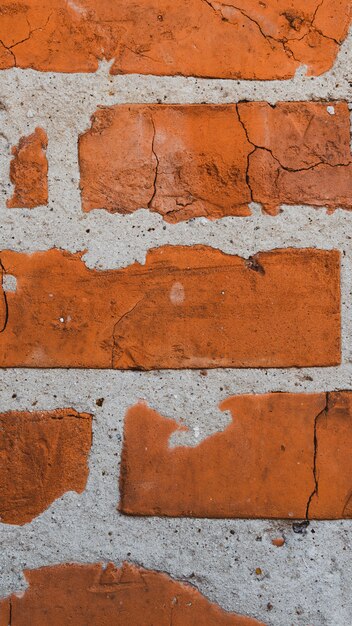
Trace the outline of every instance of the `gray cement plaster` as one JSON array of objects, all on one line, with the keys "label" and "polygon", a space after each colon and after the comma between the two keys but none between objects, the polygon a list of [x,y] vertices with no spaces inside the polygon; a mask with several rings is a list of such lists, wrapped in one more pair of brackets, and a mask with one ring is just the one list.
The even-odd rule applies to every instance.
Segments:
[{"label": "gray cement plaster", "polygon": [[[258,251],[290,246],[341,250],[343,357],[341,367],[279,370],[212,370],[205,376],[197,371],[132,372],[61,370],[1,370],[0,375],[0,411],[69,407],[94,413],[94,437],[90,460],[90,475],[86,491],[81,495],[67,493],[30,524],[20,527],[0,525],[0,596],[26,588],[21,570],[65,562],[132,561],[193,583],[201,592],[227,610],[254,616],[271,626],[352,626],[351,565],[352,521],[312,522],[304,534],[294,533],[291,522],[260,520],[210,520],[124,517],[117,513],[119,463],[125,410],[141,398],[164,415],[183,420],[191,428],[187,436],[174,438],[170,445],[194,445],[209,434],[223,429],[231,418],[217,409],[219,402],[231,394],[275,391],[312,392],[352,388],[352,315],[351,306],[352,238],[352,214],[338,209],[333,215],[308,207],[285,207],[278,217],[263,215],[259,206],[253,205],[251,218],[226,218],[213,223],[203,218],[168,226],[160,216],[143,209],[130,216],[110,215],[104,211],[81,213],[76,137],[88,127],[96,106],[130,102],[161,102],[165,103],[236,102],[243,100],[352,100],[352,35],[342,47],[334,69],[319,78],[306,78],[303,67],[292,80],[260,82],[141,76],[110,76],[105,62],[96,74],[56,74],[14,69],[0,73],[0,247],[21,251],[45,250],[55,246],[72,251],[87,250],[84,259],[88,266],[100,269],[122,267],[136,260],[143,262],[147,249],[165,244],[208,244],[229,253],[249,256]],[[50,206],[31,210],[6,209],[6,200],[12,192],[8,176],[11,146],[17,144],[19,137],[32,132],[39,125],[48,132]],[[284,548],[275,548],[270,541],[281,534],[287,539]],[[17,288],[9,275],[4,286],[8,289]],[[98,398],[105,398],[101,408],[95,404]]]}]

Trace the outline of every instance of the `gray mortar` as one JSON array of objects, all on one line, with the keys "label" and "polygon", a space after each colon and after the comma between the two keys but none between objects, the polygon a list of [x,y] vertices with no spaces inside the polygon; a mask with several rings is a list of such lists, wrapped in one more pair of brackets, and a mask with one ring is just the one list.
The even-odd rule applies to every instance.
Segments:
[{"label": "gray mortar", "polygon": [[[257,617],[270,626],[352,626],[351,555],[352,521],[312,522],[305,535],[293,533],[291,522],[260,520],[211,520],[125,517],[117,514],[119,463],[125,410],[141,398],[162,414],[185,422],[191,430],[186,436],[175,435],[171,445],[195,445],[208,435],[225,428],[231,417],[217,408],[220,401],[232,394],[275,391],[314,392],[352,388],[352,314],[351,294],[352,252],[352,213],[339,210],[332,215],[309,207],[286,207],[277,218],[262,214],[259,205],[253,205],[251,218],[226,218],[213,223],[203,218],[176,225],[166,224],[160,216],[143,209],[130,216],[111,215],[104,211],[81,213],[76,137],[90,126],[90,117],[99,105],[133,102],[180,103],[299,100],[352,100],[352,35],[343,44],[333,70],[318,78],[306,78],[302,68],[293,80],[261,82],[142,76],[110,76],[105,62],[95,74],[68,75],[13,69],[0,73],[0,190],[0,249],[31,251],[60,247],[72,251],[87,250],[84,259],[90,268],[118,268],[137,260],[143,263],[147,249],[169,243],[188,245],[203,243],[246,258],[260,251],[289,246],[340,249],[342,257],[342,321],[343,359],[340,368],[209,370],[206,377],[198,371],[135,372],[60,370],[5,370],[1,371],[0,410],[35,410],[69,407],[94,413],[94,436],[87,489],[82,495],[67,493],[30,524],[20,527],[1,525],[0,595],[25,588],[21,570],[64,562],[122,561],[126,559],[192,583],[206,596],[228,610]],[[17,144],[19,137],[30,133],[39,125],[48,132],[50,206],[31,210],[6,209],[6,199],[13,193],[8,178],[11,145]],[[270,540],[283,534],[286,539],[285,547],[275,549]],[[17,287],[8,275],[5,285],[8,290]],[[105,398],[101,409],[96,404],[97,398]],[[259,566],[263,573],[259,577],[254,572]]]}]

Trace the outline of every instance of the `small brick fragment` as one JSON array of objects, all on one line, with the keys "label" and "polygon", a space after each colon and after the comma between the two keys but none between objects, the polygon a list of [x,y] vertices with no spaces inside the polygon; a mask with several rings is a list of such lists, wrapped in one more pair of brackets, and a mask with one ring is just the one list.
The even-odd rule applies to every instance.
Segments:
[{"label": "small brick fragment", "polygon": [[253,79],[282,79],[292,77],[300,65],[307,65],[309,74],[320,74],[331,68],[341,44],[346,37],[351,17],[350,0],[329,1],[313,0],[278,0],[268,3],[245,0],[237,0],[236,7],[223,0],[188,0],[186,12],[184,2],[165,0],[147,0],[137,3],[132,0],[41,0],[2,0],[0,19],[0,67],[33,68],[42,71],[69,72],[91,72],[97,70],[100,59],[115,59],[110,72],[114,74],[131,73]]},{"label": "small brick fragment", "polygon": [[119,105],[99,109],[92,118],[92,127],[79,138],[79,153],[83,210],[105,209],[110,212],[129,213],[141,208],[148,208],[161,214],[165,220],[173,223],[201,216],[216,219],[229,215],[245,216],[250,214],[249,203],[253,200],[261,204],[267,213],[277,213],[281,204],[307,204],[319,207],[352,209],[352,159],[350,147],[350,122],[348,105],[344,102],[330,104],[309,102],[278,103],[275,107],[262,102],[233,105]]},{"label": "small brick fragment", "polygon": [[222,402],[219,409],[231,412],[232,422],[226,429],[207,438],[195,447],[169,448],[170,435],[181,428],[174,420],[163,417],[142,403],[135,405],[126,413],[120,480],[120,509],[123,513],[135,515],[154,515],[220,518],[264,518],[301,519],[306,517],[307,504],[315,486],[313,471],[315,418],[325,407],[325,394],[300,395],[281,392],[277,394],[233,396]]},{"label": "small brick fragment", "polygon": [[12,152],[14,156],[10,164],[10,178],[15,188],[14,193],[11,199],[7,201],[7,207],[12,208],[32,208],[43,205],[47,205],[48,201],[48,163],[45,152],[47,147],[48,142],[46,133],[43,129],[38,127],[30,136],[20,138],[18,146],[13,147]]},{"label": "small brick fragment", "polygon": [[91,445],[92,416],[84,413],[78,413],[72,409],[60,409],[53,411],[31,412],[11,412],[0,414],[0,522],[21,525],[27,523],[47,509],[50,504],[66,492],[72,490],[80,493],[84,490],[88,476],[87,460]]},{"label": "small brick fragment", "polygon": [[285,543],[285,539],[282,537],[277,537],[279,538],[275,538],[272,540],[272,544],[276,547],[283,547]]},{"label": "small brick fragment", "polygon": [[330,366],[340,363],[340,257],[338,252],[312,249],[284,249],[261,253],[248,260],[204,246],[166,246],[149,251],[145,265],[135,263],[124,269],[101,271],[88,269],[79,254],[71,254],[58,249],[30,254],[7,251],[0,253],[1,268],[16,278],[16,291],[2,293],[5,306],[1,310],[0,329],[0,367],[82,367],[128,369],[174,369],[185,368]]},{"label": "small brick fragment", "polygon": [[[119,569],[110,562],[104,570],[101,564],[78,565],[74,564],[60,565],[24,571],[29,586],[20,598],[16,594],[10,595],[11,611],[11,626],[26,626],[30,623],[34,626],[62,626],[69,623],[78,626],[144,625],[167,626],[193,626],[197,624],[204,626],[265,626],[254,619],[227,612],[201,595],[197,589],[188,584],[179,582],[162,573],[141,568],[125,562]],[[0,602],[0,625],[7,611],[8,599]]]}]

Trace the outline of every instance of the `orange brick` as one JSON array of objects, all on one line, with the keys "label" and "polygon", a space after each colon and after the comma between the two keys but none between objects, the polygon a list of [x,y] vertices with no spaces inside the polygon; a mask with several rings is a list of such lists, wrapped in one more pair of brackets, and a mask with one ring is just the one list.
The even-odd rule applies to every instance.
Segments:
[{"label": "orange brick", "polygon": [[267,212],[276,213],[281,204],[306,204],[334,209],[338,207],[352,209],[352,160],[350,148],[350,118],[347,103],[318,103],[308,102],[280,103],[273,107],[265,102],[232,105],[122,105],[100,108],[92,118],[92,127],[79,138],[79,152],[83,211],[104,208],[110,212],[129,213],[141,208],[148,208],[159,213],[170,223],[201,216],[217,219],[229,215],[241,216],[250,214],[249,203],[253,200],[260,203]]},{"label": "orange brick", "polygon": [[13,148],[12,152],[14,157],[10,165],[10,178],[15,188],[14,193],[11,199],[7,201],[7,206],[11,208],[31,208],[48,204],[48,164],[45,152],[47,147],[48,140],[45,131],[41,128],[36,128],[32,134],[26,137],[22,137],[19,142],[18,146]]},{"label": "orange brick", "polygon": [[92,117],[92,128],[80,137],[79,148],[83,210],[88,211],[94,209],[104,208],[111,212],[127,213],[143,207],[161,213],[170,223],[193,217],[206,216],[219,218],[225,215],[249,215],[250,191],[246,181],[246,172],[249,154],[253,149],[239,120],[236,106],[206,106],[202,105],[170,106],[122,105],[102,108]]},{"label": "orange brick", "polygon": [[[352,464],[350,451],[352,444],[352,391],[305,395],[285,393],[231,397],[221,403],[220,408],[231,412],[232,421],[226,429],[205,439],[195,447],[168,447],[171,433],[186,429],[173,420],[163,417],[143,403],[136,404],[126,414],[120,478],[120,510],[126,514],[145,515],[229,518],[333,519],[352,518],[351,494],[352,490]],[[284,538],[275,538],[272,542],[276,547],[284,544]]]},{"label": "orange brick", "polygon": [[133,73],[165,75],[179,74],[210,77],[259,79],[288,78],[293,76],[300,65],[308,65],[308,74],[321,74],[331,67],[350,24],[350,0],[322,2],[318,0],[280,0],[268,3],[259,3],[255,0],[238,0],[235,7],[225,2],[212,0],[188,0],[186,11],[184,2],[165,0],[147,0],[137,3],[130,0],[55,0],[2,0],[0,19],[0,67],[31,67],[41,71],[82,72],[96,71],[100,59],[114,59],[112,74]]},{"label": "orange brick", "polygon": [[252,191],[253,200],[260,202],[269,213],[277,213],[280,204],[306,204],[320,207],[352,209],[352,162],[350,146],[350,123],[349,110],[346,103],[281,103],[273,107],[265,103],[247,103],[238,105],[238,111],[250,141],[255,149],[249,157],[248,181]]},{"label": "orange brick", "polygon": [[5,367],[86,367],[128,369],[154,369],[173,368],[330,366],[340,363],[340,315],[339,252],[310,249],[285,249],[262,253],[248,260],[204,246],[167,246],[149,251],[145,265],[136,263],[124,269],[101,271],[88,269],[79,255],[57,250],[29,254],[5,251],[0,254],[3,271],[14,276],[17,281],[17,291],[3,293],[3,303],[0,340],[0,366]]},{"label": "orange brick", "polygon": [[305,518],[308,502],[315,486],[313,471],[315,418],[325,407],[325,394],[301,395],[283,393],[260,395],[231,397],[220,405],[221,410],[231,412],[232,422],[226,429],[207,438],[195,447],[183,447],[169,448],[168,441],[173,432],[184,429],[173,420],[163,417],[141,402],[126,413],[120,484],[121,495],[120,508],[122,512],[135,515],[157,515],[220,518]]},{"label": "orange brick", "polygon": [[[197,624],[204,626],[265,626],[257,620],[227,612],[205,598],[193,586],[174,580],[165,574],[141,568],[125,562],[120,569],[110,563],[104,570],[101,564],[82,565],[74,564],[53,566],[24,572],[29,586],[21,597],[15,594],[10,597],[11,607],[11,626],[26,626],[30,623],[36,626],[63,626],[63,624],[110,626],[120,624],[124,626],[155,624],[157,626],[193,626]],[[0,622],[7,610],[7,599],[0,604]]]},{"label": "orange brick", "polygon": [[326,407],[319,417],[316,423],[316,438],[317,442],[315,467],[316,489],[310,503],[309,514],[312,519],[329,518],[327,519],[352,518],[352,503],[351,499],[352,489],[352,461],[351,457],[352,441],[352,392],[332,392],[327,394]]},{"label": "orange brick", "polygon": [[88,475],[87,460],[91,445],[91,415],[78,413],[72,409],[62,409],[53,411],[33,412],[12,412],[0,414],[0,522],[12,524],[25,524],[47,509],[49,505],[67,491],[74,490],[80,493],[84,490]]}]

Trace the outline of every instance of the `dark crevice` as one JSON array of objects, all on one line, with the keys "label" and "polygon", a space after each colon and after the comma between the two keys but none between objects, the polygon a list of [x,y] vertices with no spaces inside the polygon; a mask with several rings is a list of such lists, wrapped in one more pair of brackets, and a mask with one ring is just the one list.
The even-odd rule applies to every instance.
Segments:
[{"label": "dark crevice", "polygon": [[153,132],[152,143],[151,147],[152,153],[156,161],[155,170],[155,172],[153,184],[153,193],[151,198],[147,206],[149,209],[152,208],[152,204],[156,195],[157,191],[157,182],[159,163],[159,159],[155,150],[155,145],[156,129],[154,121],[152,117],[151,116],[151,121],[153,128]]},{"label": "dark crevice", "polygon": [[[322,0],[316,9],[311,20],[307,21],[306,24],[309,30],[300,38],[274,37],[265,33],[262,28],[259,22],[250,16],[242,9],[232,4],[225,3],[220,1],[221,6],[227,8],[231,8],[238,11],[241,15],[256,25],[262,36],[271,46],[271,41],[272,41],[283,46],[285,52],[293,57],[296,62],[301,64],[301,61],[295,57],[292,51],[286,47],[286,44],[292,41],[301,41],[312,31],[316,32],[324,38],[335,42],[340,47],[341,42],[325,34],[314,25],[314,21],[316,18],[317,12],[325,0]],[[206,4],[224,21],[231,23],[231,21],[223,17],[221,8],[217,10],[213,5],[211,0],[200,0]],[[287,18],[286,14],[281,14],[283,15]],[[292,29],[291,23],[290,25]]]},{"label": "dark crevice", "polygon": [[310,495],[307,503],[306,512],[306,521],[309,522],[309,513],[311,504],[314,497],[318,495],[318,481],[317,464],[318,442],[317,431],[318,423],[319,419],[323,416],[327,416],[329,407],[329,392],[326,392],[325,397],[325,405],[324,407],[315,418],[314,423],[314,446],[313,465],[314,489]]},{"label": "dark crevice", "polygon": [[[4,289],[2,289],[5,308],[5,314],[3,326],[4,327],[0,328],[0,333],[4,332],[6,329],[8,323],[9,315],[9,309],[8,304],[7,295]],[[2,283],[3,281],[3,276],[6,272],[6,271],[0,259],[1,280]]]},{"label": "dark crevice", "polygon": [[258,260],[256,255],[252,256],[251,256],[246,260],[245,261],[245,266],[249,269],[258,273],[263,276],[264,274],[265,276],[265,270],[264,268]]},{"label": "dark crevice", "polygon": [[236,109],[238,120],[242,127],[244,131],[247,140],[249,144],[253,145],[253,150],[247,155],[246,174],[246,182],[250,195],[250,201],[253,202],[254,200],[254,196],[253,191],[251,185],[249,173],[250,162],[250,158],[252,154],[256,151],[257,147],[250,139],[248,133],[247,129],[242,119],[241,118],[239,110],[238,105],[236,105]]},{"label": "dark crevice", "polygon": [[[236,106],[239,121],[245,133],[247,140],[254,148],[252,152],[248,156],[248,162],[251,155],[257,150],[263,150],[269,153],[272,157],[278,164],[281,169],[288,172],[295,173],[312,170],[321,165],[324,165],[332,168],[339,167],[349,167],[351,164],[351,160],[347,163],[340,163],[332,164],[326,161],[321,160],[311,165],[306,167],[296,168],[291,168],[282,164],[277,156],[273,152],[272,150],[264,146],[258,145],[253,143],[250,138],[246,127],[241,117],[240,112],[238,106]],[[247,175],[248,173],[248,167],[247,169]],[[248,178],[247,183],[249,184]]]}]

